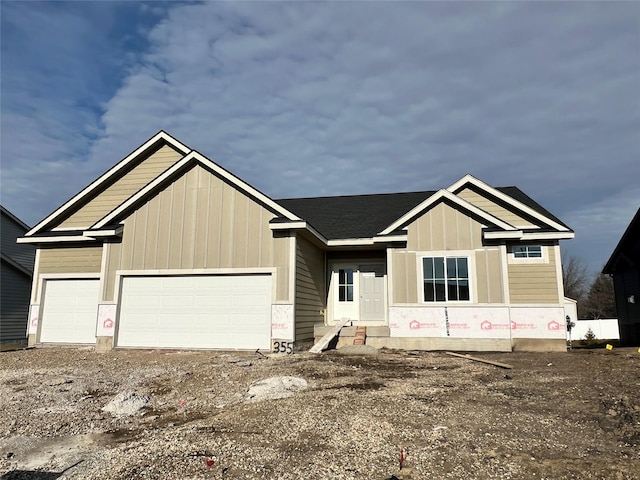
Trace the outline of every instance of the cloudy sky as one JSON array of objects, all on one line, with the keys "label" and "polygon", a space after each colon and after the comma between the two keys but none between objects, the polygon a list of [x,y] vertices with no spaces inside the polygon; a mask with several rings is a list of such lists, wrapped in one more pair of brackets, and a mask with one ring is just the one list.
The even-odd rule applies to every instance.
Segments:
[{"label": "cloudy sky", "polygon": [[495,186],[516,185],[576,230],[576,239],[563,243],[564,252],[583,258],[594,271],[603,265],[640,204],[640,2],[403,2],[279,2],[169,3],[158,2],[17,2],[1,1],[1,204],[32,226],[162,128],[273,198],[427,190],[446,187],[468,172]]}]

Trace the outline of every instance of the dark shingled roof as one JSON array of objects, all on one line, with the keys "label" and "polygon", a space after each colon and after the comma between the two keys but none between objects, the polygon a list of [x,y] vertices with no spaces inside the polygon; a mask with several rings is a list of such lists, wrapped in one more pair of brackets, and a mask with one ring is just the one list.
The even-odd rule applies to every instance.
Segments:
[{"label": "dark shingled roof", "polygon": [[[275,201],[308,223],[326,238],[333,239],[372,238],[412,209],[437,192],[433,191],[362,195],[281,199]],[[516,187],[498,187],[497,189],[562,225],[563,223]]]},{"label": "dark shingled roof", "polygon": [[345,196],[305,198],[300,198],[276,200],[277,203],[306,221],[320,233],[328,239],[370,238],[376,235],[413,208],[435,193],[431,191],[418,192]]}]

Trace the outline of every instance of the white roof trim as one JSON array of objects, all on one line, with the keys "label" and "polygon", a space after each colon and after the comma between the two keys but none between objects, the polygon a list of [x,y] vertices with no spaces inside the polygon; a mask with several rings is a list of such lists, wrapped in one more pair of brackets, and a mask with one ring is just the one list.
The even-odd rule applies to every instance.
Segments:
[{"label": "white roof trim", "polygon": [[516,230],[515,227],[503,221],[483,210],[464,200],[447,190],[442,189],[408,212],[385,229],[378,235],[386,235],[396,230],[406,222],[442,199],[446,199],[475,214],[485,219],[489,222],[506,230]]},{"label": "white roof trim", "polygon": [[299,221],[295,222],[270,223],[268,227],[272,230],[280,230],[299,229],[303,229],[307,228],[307,223],[304,221]]},{"label": "white roof trim", "polygon": [[327,245],[330,246],[354,246],[373,245],[374,243],[373,238],[359,238],[361,239],[355,238],[357,239],[344,239],[328,240]]},{"label": "white roof trim", "polygon": [[525,232],[522,237],[522,240],[536,240],[559,239],[571,239],[575,238],[575,232]]},{"label": "white roof trim", "polygon": [[95,239],[91,237],[83,236],[63,236],[41,237],[35,237],[22,237],[17,239],[17,243],[43,243],[66,242],[75,242],[94,241]]},{"label": "white roof trim", "polygon": [[522,238],[523,234],[523,230],[516,230],[514,231],[499,231],[483,232],[483,237],[486,239],[518,239]]},{"label": "white roof trim", "polygon": [[92,229],[100,229],[111,222],[124,211],[136,202],[155,189],[158,185],[174,176],[179,171],[190,163],[195,162],[204,166],[212,170],[251,196],[259,200],[290,220],[295,221],[301,220],[268,197],[233,175],[202,155],[195,151],[191,152],[129,198],[92,226]]},{"label": "white roof trim", "polygon": [[408,240],[408,236],[409,235],[406,234],[402,235],[393,235],[381,236],[377,236],[373,238],[374,243],[378,243],[395,242],[407,241]]},{"label": "white roof trim", "polygon": [[110,237],[123,235],[122,234],[124,226],[120,225],[116,229],[102,230],[87,230],[83,231],[83,236],[88,237]]},{"label": "white roof trim", "polygon": [[187,154],[190,150],[189,148],[165,132],[160,131],[150,139],[93,182],[79,193],[31,229],[25,236],[31,236],[69,209],[73,205],[101,185],[157,142],[163,140],[184,154]]},{"label": "white roof trim", "polygon": [[505,202],[511,205],[517,209],[561,231],[569,231],[569,229],[513,198],[503,193],[491,186],[469,174],[467,174],[459,180],[446,189],[453,193],[468,183],[470,183]]}]

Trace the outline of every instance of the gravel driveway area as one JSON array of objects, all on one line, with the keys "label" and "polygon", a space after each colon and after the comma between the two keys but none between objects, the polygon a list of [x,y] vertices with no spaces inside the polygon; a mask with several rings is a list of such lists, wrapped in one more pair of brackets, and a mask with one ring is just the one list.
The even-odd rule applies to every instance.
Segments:
[{"label": "gravel driveway area", "polygon": [[[299,351],[290,356],[212,352],[148,351],[133,350],[97,353],[91,348],[55,347],[0,353],[0,473],[2,479],[385,479],[640,479],[640,354],[636,349],[576,350],[566,353],[478,353],[478,357],[513,365],[510,370],[436,352],[408,352],[381,350],[376,355],[344,355],[334,350],[317,355]],[[399,454],[404,448],[406,458],[400,471]]]}]

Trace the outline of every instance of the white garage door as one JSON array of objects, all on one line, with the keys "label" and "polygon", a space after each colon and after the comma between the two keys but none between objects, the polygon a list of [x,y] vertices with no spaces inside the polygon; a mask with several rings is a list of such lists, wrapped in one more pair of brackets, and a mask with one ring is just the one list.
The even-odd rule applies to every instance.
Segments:
[{"label": "white garage door", "polygon": [[242,349],[270,349],[271,307],[271,275],[242,275],[216,276],[194,275],[190,276],[123,277],[117,341],[119,347]]},{"label": "white garage door", "polygon": [[43,313],[41,323],[40,342],[47,343],[68,343],[91,344],[96,342],[96,325],[98,304],[99,280],[77,279],[75,280],[46,280],[45,287]]}]

